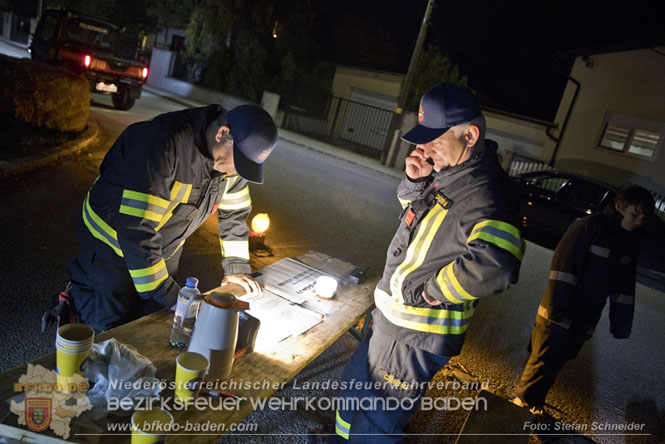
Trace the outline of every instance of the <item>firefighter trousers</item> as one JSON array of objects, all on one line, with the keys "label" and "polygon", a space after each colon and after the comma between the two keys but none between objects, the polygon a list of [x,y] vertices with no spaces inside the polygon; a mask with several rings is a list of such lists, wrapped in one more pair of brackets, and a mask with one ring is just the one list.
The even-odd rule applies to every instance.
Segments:
[{"label": "firefighter trousers", "polygon": [[418,407],[427,384],[448,361],[450,357],[439,356],[398,341],[384,334],[374,325],[353,354],[350,362],[345,369],[341,381],[340,400],[330,441],[336,443],[370,443],[375,444],[403,442],[406,438],[408,420]]},{"label": "firefighter trousers", "polygon": [[568,330],[553,324],[548,326],[549,321],[543,321],[538,316],[532,333],[529,345],[530,354],[515,392],[518,397],[530,407],[543,408],[548,391],[554,384],[556,377],[566,362],[576,357],[586,339],[584,335]]},{"label": "firefighter trousers", "polygon": [[[159,303],[152,299],[146,300],[141,298],[138,294],[123,258],[112,254],[99,255],[98,249],[109,248],[93,238],[85,226],[79,226],[79,250],[77,256],[71,263],[69,268],[71,283],[71,291],[76,309],[81,321],[95,329],[96,332],[101,332],[141,317],[163,308]],[[165,262],[170,276],[176,276],[181,249]]]}]

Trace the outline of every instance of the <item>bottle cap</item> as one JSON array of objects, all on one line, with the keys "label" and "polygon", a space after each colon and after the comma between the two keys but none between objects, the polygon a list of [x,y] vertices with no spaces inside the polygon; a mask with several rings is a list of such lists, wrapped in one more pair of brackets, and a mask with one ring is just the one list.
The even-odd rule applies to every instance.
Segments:
[{"label": "bottle cap", "polygon": [[192,288],[197,288],[199,281],[197,278],[193,277],[190,277],[186,278],[186,286]]}]

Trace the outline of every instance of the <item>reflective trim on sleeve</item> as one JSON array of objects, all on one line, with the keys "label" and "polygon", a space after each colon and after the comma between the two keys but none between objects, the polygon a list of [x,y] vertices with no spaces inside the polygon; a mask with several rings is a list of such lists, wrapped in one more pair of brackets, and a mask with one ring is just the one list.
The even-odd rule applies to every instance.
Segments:
[{"label": "reflective trim on sleeve", "polygon": [[572,323],[569,319],[564,319],[560,321],[555,321],[549,318],[549,310],[545,307],[541,305],[540,304],[538,310],[537,314],[543,318],[548,320],[554,324],[555,324],[565,329],[569,329]]},{"label": "reflective trim on sleeve", "polygon": [[407,199],[403,199],[398,196],[398,200],[402,208],[406,208],[411,202],[411,200]]},{"label": "reflective trim on sleeve", "polygon": [[453,267],[454,261],[440,270],[436,280],[443,294],[450,302],[458,304],[464,302],[464,300],[472,300],[476,298],[463,289],[453,272]]},{"label": "reflective trim on sleeve", "polygon": [[227,241],[220,239],[220,243],[222,252],[222,258],[231,257],[236,257],[244,259],[249,261],[249,256],[248,241],[245,240],[241,241]]},{"label": "reflective trim on sleeve", "polygon": [[620,294],[616,295],[613,295],[613,300],[617,303],[623,304],[634,305],[635,296],[630,294]]},{"label": "reflective trim on sleeve", "polygon": [[610,256],[611,250],[605,247],[604,247],[597,245],[591,245],[590,248],[590,252],[598,256],[605,258],[609,258]]},{"label": "reflective trim on sleeve", "polygon": [[350,424],[342,419],[338,410],[336,413],[336,419],[335,428],[336,434],[343,438],[347,440],[349,439]]},{"label": "reflective trim on sleeve", "polygon": [[402,304],[383,290],[376,288],[374,295],[375,299],[375,303],[385,317],[392,323],[399,326],[413,330],[424,332],[440,334],[463,334],[466,330],[475,310],[474,303],[470,301],[460,304],[463,310],[453,310],[417,307]]},{"label": "reflective trim on sleeve", "polygon": [[161,229],[168,221],[171,217],[173,211],[178,204],[183,202],[187,202],[189,198],[192,188],[192,184],[185,184],[175,181],[170,192],[170,200],[167,207],[165,212],[159,223],[155,229],[156,232]]},{"label": "reflective trim on sleeve", "polygon": [[82,217],[85,224],[92,236],[103,242],[111,248],[118,256],[123,257],[123,253],[117,238],[117,232],[112,228],[100,217],[92,210],[89,201],[89,190],[84,200],[82,212]]},{"label": "reflective trim on sleeve", "polygon": [[572,285],[576,285],[578,281],[577,276],[566,272],[550,270],[550,280],[555,280],[564,282],[568,283]]},{"label": "reflective trim on sleeve", "polygon": [[402,291],[403,284],[407,276],[422,265],[434,237],[445,217],[448,210],[443,209],[440,205],[434,205],[428,212],[418,227],[415,237],[409,245],[404,261],[397,267],[390,281],[391,292],[398,297],[400,302],[404,302]]},{"label": "reflective trim on sleeve", "polygon": [[503,249],[507,250],[514,255],[521,261],[523,256],[523,244],[519,230],[511,224],[497,220],[486,220],[475,225],[467,241],[469,243],[476,239],[481,239]]},{"label": "reflective trim on sleeve", "polygon": [[162,258],[159,262],[149,267],[141,269],[128,269],[136,288],[138,292],[148,292],[157,288],[162,282],[168,278],[168,272],[166,266],[165,260]]},{"label": "reflective trim on sleeve", "polygon": [[159,222],[166,212],[169,204],[169,201],[153,195],[147,194],[125,189],[123,191],[121,204],[119,209],[119,213],[133,216]]},{"label": "reflective trim on sleeve", "polygon": [[250,187],[246,186],[242,190],[234,193],[225,194],[221,200],[218,208],[225,211],[236,210],[250,207],[252,205],[249,188]]}]

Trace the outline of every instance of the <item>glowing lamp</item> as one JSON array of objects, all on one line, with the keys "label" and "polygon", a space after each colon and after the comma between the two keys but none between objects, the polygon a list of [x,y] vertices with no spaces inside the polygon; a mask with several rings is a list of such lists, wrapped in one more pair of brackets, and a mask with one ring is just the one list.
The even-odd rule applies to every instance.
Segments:
[{"label": "glowing lamp", "polygon": [[259,213],[252,219],[251,226],[252,231],[258,234],[262,234],[266,232],[270,224],[270,220],[268,214],[264,213]]},{"label": "glowing lamp", "polygon": [[260,213],[255,215],[251,222],[251,231],[249,237],[250,248],[259,249],[265,249],[265,243],[266,231],[268,230],[270,223],[269,216],[265,213]]},{"label": "glowing lamp", "polygon": [[147,67],[143,67],[141,71],[141,77],[142,79],[146,79],[149,71]]},{"label": "glowing lamp", "polygon": [[89,68],[91,63],[91,56],[89,55],[85,55],[83,61],[84,66],[87,68]]},{"label": "glowing lamp", "polygon": [[336,292],[337,286],[337,280],[329,276],[322,276],[317,279],[314,288],[316,295],[325,298],[332,298]]}]

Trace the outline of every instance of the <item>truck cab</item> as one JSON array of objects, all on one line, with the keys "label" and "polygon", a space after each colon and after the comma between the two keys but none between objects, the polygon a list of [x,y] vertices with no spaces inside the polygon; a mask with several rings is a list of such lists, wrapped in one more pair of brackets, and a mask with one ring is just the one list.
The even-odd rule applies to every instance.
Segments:
[{"label": "truck cab", "polygon": [[29,46],[32,59],[68,68],[82,74],[89,80],[91,92],[100,94],[111,95],[114,106],[120,110],[129,110],[141,95],[142,86],[148,75],[148,68],[142,61],[124,58],[119,55],[118,44],[121,29],[115,25],[96,18],[61,9],[48,9],[40,19]]}]

